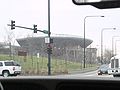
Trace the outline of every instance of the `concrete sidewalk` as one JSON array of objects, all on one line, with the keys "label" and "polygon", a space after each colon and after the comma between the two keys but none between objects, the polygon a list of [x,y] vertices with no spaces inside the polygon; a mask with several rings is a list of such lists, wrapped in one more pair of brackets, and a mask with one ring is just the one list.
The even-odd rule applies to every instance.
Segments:
[{"label": "concrete sidewalk", "polygon": [[69,71],[68,74],[71,74],[82,73],[93,71],[97,70],[97,67],[90,67],[92,68],[87,68],[76,70]]}]

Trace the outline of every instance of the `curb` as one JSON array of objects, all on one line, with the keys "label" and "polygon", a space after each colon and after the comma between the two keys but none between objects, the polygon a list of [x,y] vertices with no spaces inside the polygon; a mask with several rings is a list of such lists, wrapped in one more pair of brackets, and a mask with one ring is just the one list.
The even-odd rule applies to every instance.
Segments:
[{"label": "curb", "polygon": [[91,68],[87,69],[89,68],[86,69],[82,69],[71,71],[68,72],[68,74],[72,74],[81,73],[89,72],[97,70],[97,68],[93,67],[95,68]]}]

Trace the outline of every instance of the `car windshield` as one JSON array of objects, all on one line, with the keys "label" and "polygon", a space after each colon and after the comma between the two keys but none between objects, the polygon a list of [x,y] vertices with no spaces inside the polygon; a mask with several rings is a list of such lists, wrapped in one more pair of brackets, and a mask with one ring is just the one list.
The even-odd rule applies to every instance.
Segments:
[{"label": "car windshield", "polygon": [[113,78],[113,74],[116,72],[108,71],[110,75],[107,74],[103,75],[97,75],[98,71],[97,71],[100,66],[106,63],[111,69],[115,68],[119,68],[119,57],[115,60],[111,61],[111,58],[116,55],[119,54],[120,50],[119,45],[120,47],[120,17],[119,12],[120,14],[120,8],[108,9],[99,9],[95,7],[90,5],[86,5],[78,6],[73,3],[72,0],[1,0],[0,3],[0,31],[1,29],[0,38],[0,61],[9,60],[14,60],[15,62],[19,62],[19,64],[15,63],[16,65],[21,66],[21,72],[19,69],[19,73],[18,77],[37,76],[39,77],[44,76],[67,77],[65,76],[76,77],[105,77],[109,77]]},{"label": "car windshield", "polygon": [[101,69],[106,69],[110,67],[107,65],[102,65],[98,68]]}]

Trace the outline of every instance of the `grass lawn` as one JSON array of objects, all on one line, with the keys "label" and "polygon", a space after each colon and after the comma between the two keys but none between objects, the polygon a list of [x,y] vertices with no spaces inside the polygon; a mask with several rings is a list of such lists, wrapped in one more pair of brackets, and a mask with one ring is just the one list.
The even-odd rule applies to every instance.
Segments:
[{"label": "grass lawn", "polygon": [[[37,74],[36,75],[40,74],[41,75],[47,75],[48,65],[47,67],[48,63],[48,59],[46,57],[42,57],[38,58],[34,56],[30,57],[30,56],[25,57],[21,56],[14,56],[13,60],[14,60],[20,63],[22,67],[22,70],[23,74],[29,75],[33,75]],[[72,71],[77,70],[83,70],[82,66],[83,68],[83,65],[81,63],[73,62],[65,60],[55,59],[51,58],[51,73],[54,74],[61,74],[66,73],[66,74]],[[10,60],[10,56],[4,55],[0,55],[0,60]],[[96,67],[96,65],[90,64],[86,64],[86,66],[89,70],[90,67]]]}]

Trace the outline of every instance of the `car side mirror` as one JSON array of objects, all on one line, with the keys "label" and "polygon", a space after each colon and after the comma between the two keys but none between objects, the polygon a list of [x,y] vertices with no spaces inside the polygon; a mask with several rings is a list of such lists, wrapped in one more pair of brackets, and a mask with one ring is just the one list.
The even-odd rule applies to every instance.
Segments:
[{"label": "car side mirror", "polygon": [[20,64],[15,65],[18,66],[20,66]]},{"label": "car side mirror", "polygon": [[120,0],[72,0],[75,5],[91,5],[97,8],[102,9],[115,8],[119,8],[120,6]]}]

